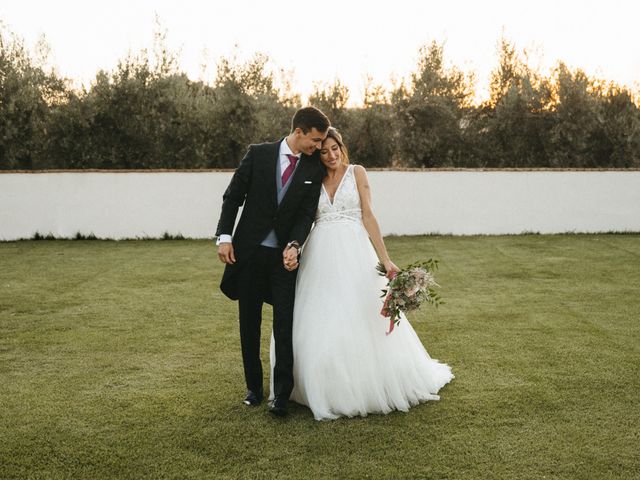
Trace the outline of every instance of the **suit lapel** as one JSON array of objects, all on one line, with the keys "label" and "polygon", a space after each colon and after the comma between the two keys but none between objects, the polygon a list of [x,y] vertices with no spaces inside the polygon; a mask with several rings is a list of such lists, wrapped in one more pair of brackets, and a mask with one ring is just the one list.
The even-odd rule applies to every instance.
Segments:
[{"label": "suit lapel", "polygon": [[270,153],[269,158],[267,162],[266,175],[269,180],[267,183],[267,189],[268,197],[272,200],[273,206],[277,208],[278,203],[277,200],[278,197],[276,179],[277,167],[277,163],[279,160],[280,142],[277,142],[273,144],[272,152]]}]

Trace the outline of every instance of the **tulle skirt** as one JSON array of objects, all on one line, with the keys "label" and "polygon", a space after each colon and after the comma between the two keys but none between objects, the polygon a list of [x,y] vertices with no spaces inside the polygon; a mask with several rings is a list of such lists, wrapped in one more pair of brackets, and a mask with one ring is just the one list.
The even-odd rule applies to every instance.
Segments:
[{"label": "tulle skirt", "polygon": [[[379,313],[382,306],[381,292],[387,281],[376,272],[377,257],[362,223],[346,220],[317,224],[309,236],[302,255],[297,280],[293,329],[294,367],[294,388],[291,399],[310,408],[317,420],[334,419],[343,416],[364,416],[370,413],[388,413],[394,410],[407,411],[410,407],[422,402],[439,399],[438,391],[454,378],[449,366],[431,358],[408,321],[403,317],[390,335],[386,335],[390,321]],[[271,360],[273,365],[274,357],[272,341]]]}]

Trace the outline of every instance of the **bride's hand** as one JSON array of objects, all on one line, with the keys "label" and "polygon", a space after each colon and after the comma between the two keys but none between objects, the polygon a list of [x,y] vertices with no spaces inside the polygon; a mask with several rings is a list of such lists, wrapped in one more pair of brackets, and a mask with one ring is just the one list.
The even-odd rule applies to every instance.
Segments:
[{"label": "bride's hand", "polygon": [[386,274],[387,278],[391,278],[395,277],[396,274],[400,272],[400,269],[390,260],[388,260],[383,262],[385,269],[387,273]]}]

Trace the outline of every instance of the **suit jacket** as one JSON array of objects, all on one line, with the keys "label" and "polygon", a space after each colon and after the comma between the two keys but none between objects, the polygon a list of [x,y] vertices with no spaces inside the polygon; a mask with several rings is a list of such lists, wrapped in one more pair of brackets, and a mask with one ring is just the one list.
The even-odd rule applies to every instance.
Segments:
[{"label": "suit jacket", "polygon": [[279,161],[279,148],[281,142],[250,145],[247,152],[235,172],[230,183],[223,196],[221,214],[216,231],[216,235],[232,233],[239,207],[244,205],[240,219],[233,235],[233,242],[236,264],[226,265],[220,288],[226,296],[233,300],[238,298],[237,272],[244,267],[248,259],[273,228],[282,247],[291,241],[296,240],[302,245],[306,240],[315,217],[324,171],[319,160],[319,153],[309,156],[302,154],[287,191],[279,206],[277,201],[276,166]]}]

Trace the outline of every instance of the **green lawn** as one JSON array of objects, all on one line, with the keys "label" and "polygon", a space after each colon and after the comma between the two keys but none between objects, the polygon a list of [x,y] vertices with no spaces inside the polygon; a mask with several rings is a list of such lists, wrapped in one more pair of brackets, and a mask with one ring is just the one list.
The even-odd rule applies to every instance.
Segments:
[{"label": "green lawn", "polygon": [[[265,406],[253,410],[240,404],[244,393],[235,304],[223,298],[217,287],[221,272],[211,241],[32,241],[0,243],[0,478],[260,478],[607,479],[639,478],[640,235],[531,235],[490,237],[403,237],[387,239],[392,258],[400,265],[434,256],[441,262],[438,278],[445,303],[438,311],[423,309],[411,321],[432,356],[451,365],[457,378],[441,391],[442,401],[419,406],[406,413],[317,423],[307,408],[298,405],[286,420],[271,419]],[[270,314],[267,309],[263,352],[266,361]]]}]

